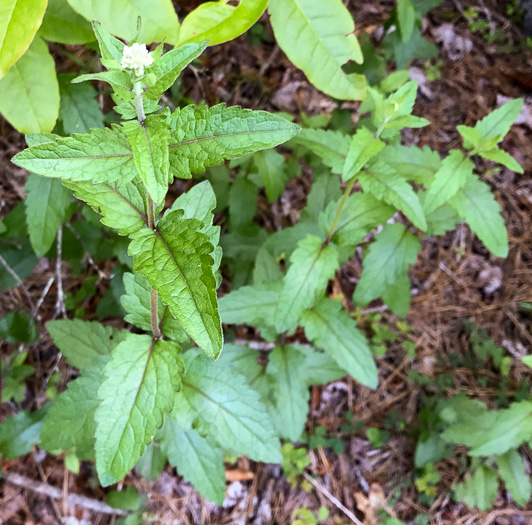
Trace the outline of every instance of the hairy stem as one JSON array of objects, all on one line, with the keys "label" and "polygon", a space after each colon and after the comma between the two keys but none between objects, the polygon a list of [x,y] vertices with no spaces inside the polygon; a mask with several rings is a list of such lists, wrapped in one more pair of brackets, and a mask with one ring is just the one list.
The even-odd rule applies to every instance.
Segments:
[{"label": "hairy stem", "polygon": [[326,241],[327,245],[330,242],[335,232],[335,230],[346,202],[348,197],[349,196],[356,179],[355,177],[352,177],[348,183],[343,195],[342,199],[339,205],[338,209],[328,233]]},{"label": "hairy stem", "polygon": [[[150,314],[151,326],[154,338],[159,339],[161,336],[161,332],[159,327],[158,312],[158,296],[157,291],[150,287]],[[145,120],[145,115],[143,105],[142,87],[141,82],[137,82],[134,84],[135,102],[139,123],[143,124]],[[153,200],[149,194],[147,194],[146,204],[147,212],[148,227],[153,230],[155,229],[155,219],[154,204]]]}]

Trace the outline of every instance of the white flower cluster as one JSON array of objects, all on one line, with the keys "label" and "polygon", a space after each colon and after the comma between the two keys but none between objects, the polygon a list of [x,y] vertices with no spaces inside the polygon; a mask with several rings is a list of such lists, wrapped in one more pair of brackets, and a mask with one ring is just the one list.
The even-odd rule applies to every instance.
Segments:
[{"label": "white flower cluster", "polygon": [[125,46],[124,49],[121,65],[123,69],[133,69],[138,76],[143,75],[144,73],[144,68],[151,65],[154,60],[150,53],[147,49],[145,44],[134,43],[130,46]]}]

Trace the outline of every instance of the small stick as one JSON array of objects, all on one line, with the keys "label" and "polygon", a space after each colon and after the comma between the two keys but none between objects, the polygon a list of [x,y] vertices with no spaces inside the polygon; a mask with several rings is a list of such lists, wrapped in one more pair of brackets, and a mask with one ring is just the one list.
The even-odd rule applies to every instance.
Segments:
[{"label": "small stick", "polygon": [[[44,483],[39,482],[16,473],[7,471],[2,473],[4,480],[12,484],[49,497],[56,500],[61,500],[63,497],[63,491],[57,488]],[[69,505],[73,506],[77,505],[96,512],[107,514],[114,514],[122,516],[130,515],[127,511],[111,507],[105,503],[88,497],[75,494],[67,494],[66,499]]]},{"label": "small stick", "polygon": [[48,281],[39,299],[34,308],[34,310],[32,310],[32,316],[38,320],[40,320],[40,315],[38,315],[38,311],[42,304],[52,285],[55,279],[55,276],[52,276]]},{"label": "small stick", "polygon": [[63,227],[61,226],[57,233],[57,243],[56,266],[57,292],[57,299],[55,309],[56,315],[62,314],[63,318],[67,318],[62,282],[61,266],[62,258],[62,235]]},{"label": "small stick", "polygon": [[26,296],[30,305],[33,311],[35,306],[31,297],[27,289],[18,275],[9,265],[5,259],[0,255],[0,263],[4,266],[7,271],[15,280],[17,284],[22,290]]},{"label": "small stick", "polygon": [[340,510],[350,519],[357,525],[365,525],[348,509],[334,496],[324,487],[321,485],[307,473],[303,471],[303,476],[320,492],[336,506]]}]

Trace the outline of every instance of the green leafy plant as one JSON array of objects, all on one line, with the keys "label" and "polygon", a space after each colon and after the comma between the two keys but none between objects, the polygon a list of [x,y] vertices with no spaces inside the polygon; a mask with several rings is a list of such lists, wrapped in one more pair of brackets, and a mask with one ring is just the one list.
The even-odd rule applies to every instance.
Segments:
[{"label": "green leafy plant", "polygon": [[[174,177],[186,178],[210,165],[286,141],[298,132],[297,126],[276,115],[220,105],[211,108],[189,106],[171,113],[167,110],[155,115],[160,95],[173,84],[183,68],[205,48],[206,43],[190,43],[161,55],[162,47],[150,54],[144,45],[134,42],[128,47],[94,24],[106,72],[78,77],[75,82],[96,79],[108,81],[115,90],[114,99],[125,120],[122,124],[67,138],[51,135],[28,136],[30,147],[15,157],[13,162],[39,175],[60,181],[102,216],[102,222],[130,238],[129,253],[133,256],[135,274],[126,274],[123,302],[127,320],[149,333],[136,334],[82,321],[52,321],[46,328],[71,365],[80,369],[81,377],[73,381],[47,413],[39,442],[44,449],[74,451],[82,460],[95,457],[100,482],[106,486],[121,479],[135,465],[167,415],[167,423],[161,434],[161,446],[170,459],[178,455],[175,435],[170,430],[194,433],[186,440],[194,448],[208,442],[190,427],[194,423],[204,433],[210,433],[230,451],[266,461],[280,460],[280,448],[267,414],[249,388],[218,372],[213,362],[192,351],[181,357],[178,342],[195,341],[210,359],[218,359],[223,343],[216,296],[216,272],[220,263],[219,228],[212,225],[212,212],[217,202],[207,181],[182,196],[159,218],[169,183]],[[227,401],[232,420],[220,419],[219,411]],[[262,421],[262,425],[243,424],[247,417]],[[220,492],[206,492],[208,497],[220,501]],[[56,429],[68,422],[68,432],[58,433]],[[236,440],[231,436],[240,427]],[[235,406],[233,396],[241,400]],[[187,465],[181,466],[186,477]]]}]

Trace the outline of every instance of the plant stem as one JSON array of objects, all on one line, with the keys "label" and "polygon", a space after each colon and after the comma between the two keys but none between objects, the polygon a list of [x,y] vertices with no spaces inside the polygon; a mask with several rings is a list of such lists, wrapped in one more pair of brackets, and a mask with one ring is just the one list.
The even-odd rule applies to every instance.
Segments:
[{"label": "plant stem", "polygon": [[136,109],[139,121],[142,125],[146,119],[143,106],[142,87],[141,82],[136,82],[134,85],[135,99]]},{"label": "plant stem", "polygon": [[326,243],[327,244],[330,242],[335,232],[335,230],[346,202],[349,195],[355,182],[356,177],[352,177],[349,182],[344,192],[343,196],[336,214],[327,236]]},{"label": "plant stem", "polygon": [[[156,290],[150,287],[150,316],[152,332],[155,339],[159,339],[161,336],[161,332],[159,327],[158,312],[158,295]],[[135,101],[138,119],[142,126],[145,120],[145,115],[143,105],[142,87],[141,82],[134,83]],[[147,210],[148,227],[153,230],[155,229],[155,219],[154,204],[153,200],[149,194],[147,194],[146,204]]]}]

